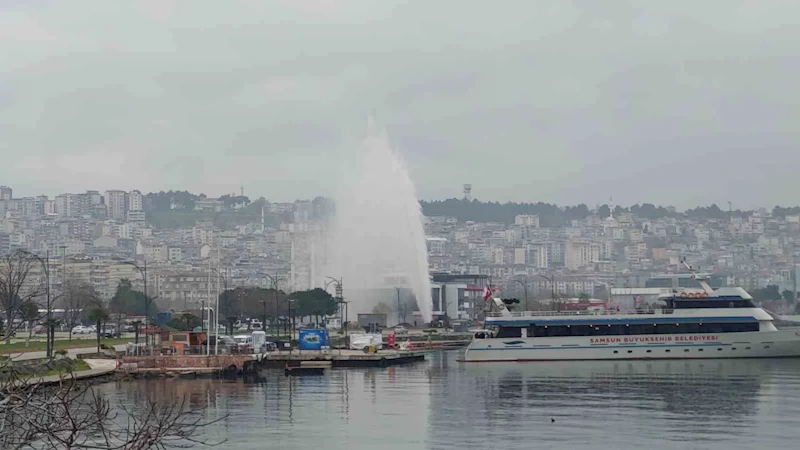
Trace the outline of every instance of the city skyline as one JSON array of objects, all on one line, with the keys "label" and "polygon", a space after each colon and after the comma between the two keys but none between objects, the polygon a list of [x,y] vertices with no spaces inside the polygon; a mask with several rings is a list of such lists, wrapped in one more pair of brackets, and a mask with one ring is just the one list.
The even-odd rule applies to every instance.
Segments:
[{"label": "city skyline", "polygon": [[618,204],[673,204],[679,209],[731,200],[742,207],[794,203],[800,155],[794,121],[800,107],[791,99],[798,67],[794,52],[800,33],[791,21],[800,11],[798,2],[671,2],[657,5],[527,2],[504,4],[449,2],[314,2],[138,2],[120,5],[94,1],[79,9],[62,2],[13,2],[0,5],[0,125],[1,181],[28,195],[74,192],[115,184],[125,190],[150,186],[152,190],[186,189],[215,196],[238,191],[240,185],[274,199],[310,198],[335,192],[346,163],[364,133],[365,116],[373,110],[408,166],[420,199],[459,197],[461,183],[474,183],[476,197],[501,201],[536,199],[557,204],[602,203],[611,195]]},{"label": "city skyline", "polygon": [[[615,201],[613,197],[594,203],[582,201],[572,204],[560,204],[540,199],[531,199],[516,201],[500,201],[496,199],[488,199],[478,198],[470,193],[470,200],[487,203],[530,205],[542,203],[562,208],[573,207],[584,205],[591,211],[595,211],[599,208],[610,206],[617,208],[628,209],[635,206],[648,205],[664,208],[674,208],[676,212],[684,212],[691,209],[711,207],[715,205],[725,212],[729,210],[747,212],[762,209],[770,210],[776,207],[782,207],[791,208],[800,206],[800,201],[786,204],[773,204],[767,203],[746,207],[731,200],[692,205],[688,205],[684,208],[677,207],[673,204],[660,204],[649,201],[627,204],[622,204]],[[287,199],[283,198],[271,198],[267,196],[247,192],[244,185],[240,185],[237,191],[223,192],[218,195],[211,194],[207,191],[192,192],[180,187],[175,188],[174,192],[186,192],[211,199],[217,199],[224,196],[234,196],[245,195],[252,203],[262,198],[271,203],[289,203],[310,201],[316,198],[325,198],[330,200],[331,197],[321,194],[306,198]],[[128,189],[91,187],[82,191],[46,193],[42,192],[34,194],[28,193],[19,193],[15,187],[8,183],[1,186],[13,190],[13,199],[32,198],[45,196],[54,198],[63,195],[76,195],[96,191],[100,193],[119,191],[137,191],[144,197],[161,192],[169,192],[169,190],[151,191],[135,187]],[[439,202],[449,200],[462,200],[464,196],[462,184],[462,194],[444,198],[417,198],[421,202]]]}]

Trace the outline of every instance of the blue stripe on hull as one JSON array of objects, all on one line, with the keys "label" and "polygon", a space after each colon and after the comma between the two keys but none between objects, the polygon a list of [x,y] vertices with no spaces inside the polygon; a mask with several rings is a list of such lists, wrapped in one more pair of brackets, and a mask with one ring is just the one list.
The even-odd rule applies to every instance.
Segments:
[{"label": "blue stripe on hull", "polygon": [[600,345],[582,346],[532,347],[514,347],[492,348],[468,348],[467,351],[492,351],[515,350],[561,350],[584,349],[606,349],[627,348],[666,347],[711,347],[730,346],[734,344],[726,343],[687,344],[656,343],[651,344],[633,345]]},{"label": "blue stripe on hull", "polygon": [[602,319],[583,318],[570,320],[556,320],[532,318],[523,320],[495,320],[487,319],[486,325],[511,326],[548,325],[558,326],[559,325],[598,325],[621,324],[660,324],[683,323],[756,323],[759,321],[754,317],[692,317],[666,317],[661,316],[641,319],[625,318],[614,318],[610,317]]}]

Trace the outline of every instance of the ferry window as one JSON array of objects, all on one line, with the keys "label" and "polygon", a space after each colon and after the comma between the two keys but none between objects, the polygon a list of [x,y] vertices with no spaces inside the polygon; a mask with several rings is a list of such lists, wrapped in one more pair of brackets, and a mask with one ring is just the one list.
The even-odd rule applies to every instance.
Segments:
[{"label": "ferry window", "polygon": [[547,335],[547,328],[543,326],[537,326],[533,327],[533,336],[536,337],[546,337]]},{"label": "ferry window", "polygon": [[614,354],[618,354],[618,351],[616,350],[613,351]]},{"label": "ferry window", "polygon": [[676,324],[659,324],[654,328],[656,328],[655,333],[658,334],[668,334],[679,333],[680,326]]},{"label": "ferry window", "polygon": [[501,338],[521,338],[521,333],[522,327],[500,327],[496,337]]},{"label": "ferry window", "polygon": [[570,327],[570,336],[588,336],[592,334],[592,327],[587,325],[574,325]]},{"label": "ferry window", "polygon": [[699,333],[700,331],[700,324],[696,323],[687,323],[685,324],[681,324],[680,327],[680,333],[687,333],[685,334],[694,333]]},{"label": "ferry window", "polygon": [[666,349],[665,351],[666,353],[670,353],[672,351],[670,349]]},{"label": "ferry window", "polygon": [[653,334],[654,328],[652,324],[643,325],[641,324],[632,324],[629,328],[629,334],[634,335]]},{"label": "ferry window", "polygon": [[701,325],[701,333],[720,333],[724,332],[722,324],[709,323],[705,323]]},{"label": "ferry window", "polygon": [[557,337],[570,336],[570,329],[565,326],[550,326],[547,330],[547,336],[552,337]]},{"label": "ferry window", "polygon": [[609,331],[608,332],[609,335],[623,335],[627,334],[629,328],[624,325],[613,325],[610,327],[608,327]]}]

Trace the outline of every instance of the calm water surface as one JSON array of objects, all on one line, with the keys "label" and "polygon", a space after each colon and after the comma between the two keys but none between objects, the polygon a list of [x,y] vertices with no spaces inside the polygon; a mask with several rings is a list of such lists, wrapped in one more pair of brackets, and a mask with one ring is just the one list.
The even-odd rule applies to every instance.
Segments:
[{"label": "calm water surface", "polygon": [[227,440],[224,449],[298,448],[312,446],[349,450],[369,445],[378,448],[482,449],[551,448],[748,449],[797,448],[800,437],[800,360],[760,360],[592,362],[465,364],[457,362],[458,352],[429,353],[427,362],[387,369],[331,370],[326,376],[285,378],[281,372],[264,372],[265,381],[258,383],[209,380],[164,380],[106,383],[100,389],[124,404],[135,404],[138,400],[187,397],[192,406],[205,408],[210,418],[228,415],[223,421],[205,430],[208,435]]}]

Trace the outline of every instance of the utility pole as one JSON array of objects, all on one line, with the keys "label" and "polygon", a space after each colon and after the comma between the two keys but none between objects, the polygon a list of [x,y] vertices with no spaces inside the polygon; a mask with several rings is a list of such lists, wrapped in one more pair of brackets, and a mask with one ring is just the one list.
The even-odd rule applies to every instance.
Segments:
[{"label": "utility pole", "polygon": [[220,273],[221,267],[220,252],[219,245],[217,245],[217,284],[216,288],[215,311],[215,356],[219,355],[218,354],[218,345],[219,323],[219,308],[220,286]]},{"label": "utility pole", "polygon": [[519,283],[523,288],[525,300],[525,311],[528,311],[528,300],[527,281],[527,277],[524,282],[518,279],[512,279],[512,281]]},{"label": "utility pole", "polygon": [[395,288],[397,295],[397,318],[398,326],[400,323],[400,313],[401,309],[400,298],[400,287],[395,287]]},{"label": "utility pole", "polygon": [[[552,304],[556,303],[556,297],[554,281],[555,277],[554,274],[552,277],[548,277],[544,275],[539,274],[538,276],[543,278],[548,281],[551,285],[551,306],[553,305]],[[560,305],[556,305],[557,309],[555,310],[560,311]]]},{"label": "utility pole", "polygon": [[793,289],[793,299],[792,303],[795,304],[797,303],[797,297],[798,293],[797,284],[797,271],[795,257],[795,246],[792,242],[792,270],[791,275],[792,273]]},{"label": "utility pole", "polygon": [[49,247],[46,251],[45,273],[46,281],[46,292],[47,314],[47,321],[48,325],[47,334],[47,338],[46,355],[48,359],[52,359],[54,347],[54,325],[52,321],[51,295],[50,292],[50,278],[49,255]]}]

